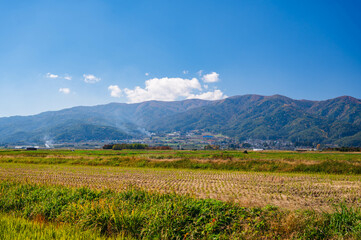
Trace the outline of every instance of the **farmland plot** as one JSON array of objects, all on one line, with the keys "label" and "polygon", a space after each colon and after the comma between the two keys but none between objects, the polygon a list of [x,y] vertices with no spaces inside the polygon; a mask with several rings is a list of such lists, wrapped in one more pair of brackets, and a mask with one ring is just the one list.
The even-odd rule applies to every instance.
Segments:
[{"label": "farmland plot", "polygon": [[95,189],[109,189],[121,191],[134,186],[153,192],[168,193],[174,193],[194,196],[198,198],[210,198],[238,203],[243,206],[260,206],[273,205],[288,209],[310,209],[326,211],[332,209],[333,205],[341,202],[351,206],[361,207],[361,176],[313,174],[265,173],[245,172],[175,169],[129,168],[98,166],[41,165],[6,163],[0,163],[0,179],[30,183],[52,184],[76,187],[86,186]]}]

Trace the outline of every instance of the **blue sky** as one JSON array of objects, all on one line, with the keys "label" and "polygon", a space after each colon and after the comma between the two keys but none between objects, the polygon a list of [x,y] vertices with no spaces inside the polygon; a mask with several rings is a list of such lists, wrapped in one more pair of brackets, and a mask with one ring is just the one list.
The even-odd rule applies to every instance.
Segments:
[{"label": "blue sky", "polygon": [[94,105],[112,102],[136,102],[153,99],[166,100],[177,100],[190,98],[216,99],[234,95],[253,94],[271,95],[280,94],[299,99],[322,100],[344,95],[361,98],[361,1],[207,1],[94,1],[90,0],[84,1],[0,1],[0,116],[26,115],[80,105]]}]

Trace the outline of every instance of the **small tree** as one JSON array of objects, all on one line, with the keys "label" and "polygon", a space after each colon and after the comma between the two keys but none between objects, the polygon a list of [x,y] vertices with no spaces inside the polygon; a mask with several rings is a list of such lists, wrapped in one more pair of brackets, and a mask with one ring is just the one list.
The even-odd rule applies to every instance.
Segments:
[{"label": "small tree", "polygon": [[123,144],[115,144],[112,146],[112,150],[120,150],[124,149],[122,145]]},{"label": "small tree", "polygon": [[114,144],[107,144],[103,146],[103,149],[112,149]]}]

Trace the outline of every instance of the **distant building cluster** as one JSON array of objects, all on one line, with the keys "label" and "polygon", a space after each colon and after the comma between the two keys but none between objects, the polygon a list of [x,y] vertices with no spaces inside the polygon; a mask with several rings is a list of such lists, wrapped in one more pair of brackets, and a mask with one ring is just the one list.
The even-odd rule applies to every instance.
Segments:
[{"label": "distant building cluster", "polygon": [[[120,140],[88,141],[73,143],[71,142],[52,144],[50,148],[46,141],[43,146],[26,145],[6,146],[8,148],[23,149],[32,150],[54,148],[71,148],[69,149],[78,148],[87,149],[101,148],[107,144],[129,144],[136,143],[145,144],[150,148],[164,147],[165,146],[178,150],[222,149],[246,149],[255,151],[272,150],[284,150],[307,151],[320,150],[320,144],[314,146],[298,144],[287,140],[270,140],[248,139],[240,141],[241,137],[234,138],[220,134],[199,130],[192,130],[186,132],[176,131],[168,133],[148,133],[144,138],[139,138]],[[329,148],[333,146],[323,146]]]}]

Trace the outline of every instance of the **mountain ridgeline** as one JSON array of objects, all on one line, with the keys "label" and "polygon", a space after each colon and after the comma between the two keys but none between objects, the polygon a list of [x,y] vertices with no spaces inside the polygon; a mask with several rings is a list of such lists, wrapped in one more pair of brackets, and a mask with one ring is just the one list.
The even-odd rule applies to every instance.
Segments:
[{"label": "mountain ridgeline", "polygon": [[306,142],[332,144],[343,146],[361,146],[361,99],[345,96],[323,101],[296,100],[280,95],[267,96],[253,95],[242,95],[216,101],[208,101],[196,99],[170,102],[152,101],[134,104],[114,103],[90,107],[76,107],[59,111],[47,112],[36,115],[23,117],[18,116],[14,117],[0,118],[0,144],[26,144],[43,143],[50,140],[54,142],[76,142],[98,140],[119,140],[144,137],[150,132],[163,132],[199,130],[223,134],[241,140],[251,139],[288,140],[294,142]]}]

